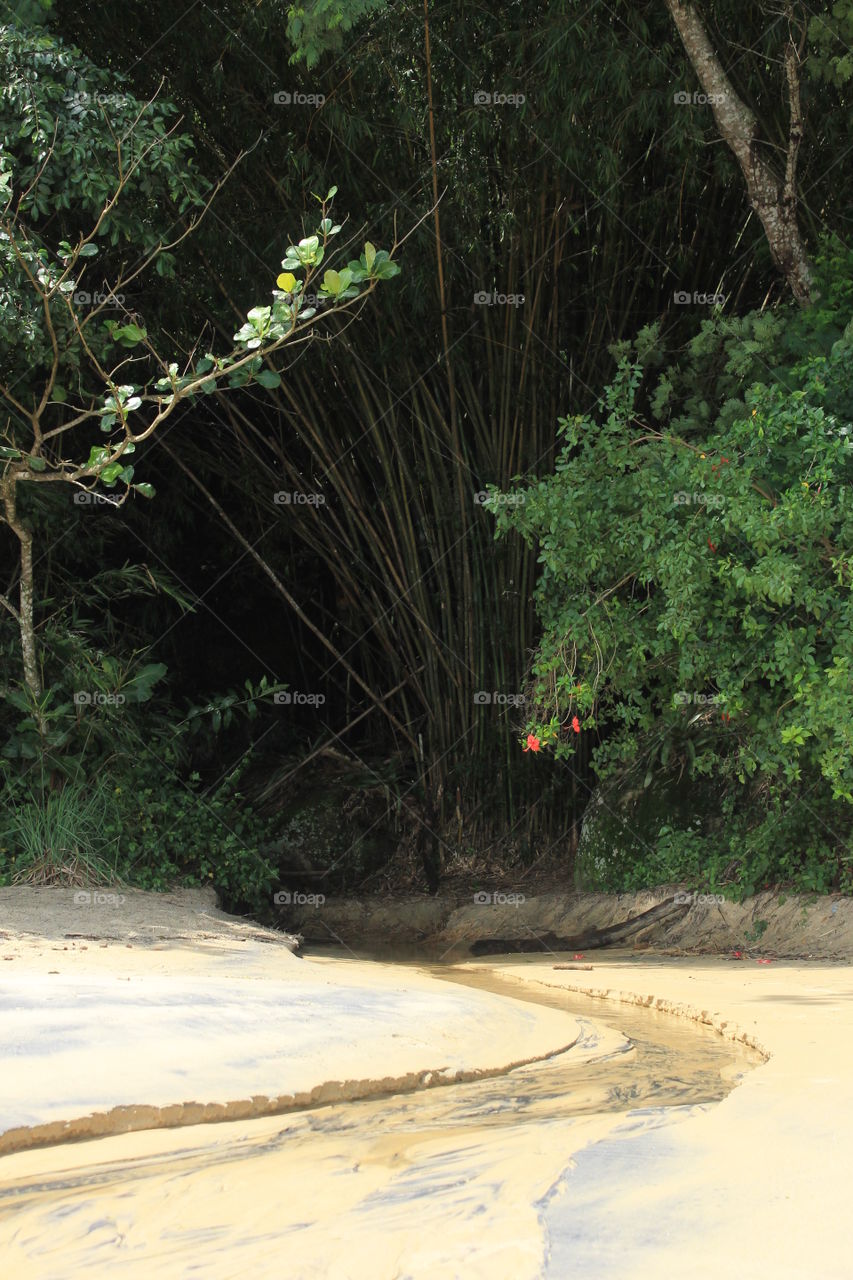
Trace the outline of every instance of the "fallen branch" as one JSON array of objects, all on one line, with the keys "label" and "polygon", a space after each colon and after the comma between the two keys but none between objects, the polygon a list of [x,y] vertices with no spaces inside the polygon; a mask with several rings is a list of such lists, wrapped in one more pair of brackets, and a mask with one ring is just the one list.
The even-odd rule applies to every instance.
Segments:
[{"label": "fallen branch", "polygon": [[552,933],[522,939],[480,939],[471,944],[470,951],[472,955],[484,955],[516,952],[531,953],[539,952],[580,951],[609,946],[624,940],[651,924],[685,912],[689,907],[689,903],[677,902],[674,896],[652,908],[619,924],[589,931],[569,938],[558,936]]}]

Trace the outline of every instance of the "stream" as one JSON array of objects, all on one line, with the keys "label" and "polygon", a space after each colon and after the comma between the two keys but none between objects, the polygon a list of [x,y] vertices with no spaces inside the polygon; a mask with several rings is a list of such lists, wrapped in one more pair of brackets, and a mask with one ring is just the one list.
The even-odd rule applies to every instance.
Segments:
[{"label": "stream", "polygon": [[288,1276],[300,1280],[397,1280],[543,1277],[549,1252],[543,1210],[555,1194],[572,1194],[565,1177],[576,1153],[602,1140],[630,1142],[637,1133],[677,1122],[720,1101],[761,1058],[698,1025],[644,1009],[512,984],[490,972],[438,964],[405,960],[442,979],[561,1009],[579,1019],[582,1036],[569,1052],[480,1081],[236,1122],[123,1134],[7,1156],[0,1163],[0,1237],[4,1274],[19,1280],[67,1280],[78,1276],[223,1280]]}]

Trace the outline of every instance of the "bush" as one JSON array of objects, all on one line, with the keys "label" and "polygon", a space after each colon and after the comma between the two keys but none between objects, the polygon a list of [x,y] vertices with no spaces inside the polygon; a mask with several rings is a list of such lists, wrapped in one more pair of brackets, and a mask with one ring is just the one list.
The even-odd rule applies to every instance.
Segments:
[{"label": "bush", "polygon": [[270,826],[249,810],[239,791],[239,779],[252,756],[245,754],[240,767],[205,789],[192,767],[193,753],[230,726],[240,711],[253,716],[257,700],[272,692],[265,684],[218,696],[178,717],[169,700],[160,694],[167,669],[141,652],[121,659],[95,648],[79,618],[69,627],[59,618],[45,647],[55,658],[50,681],[37,703],[21,685],[4,689],[0,698],[0,725],[5,731],[0,790],[0,883],[107,883],[118,880],[147,889],[212,884],[228,902],[249,907],[268,902],[277,875],[259,850],[271,842]]},{"label": "bush", "polygon": [[853,257],[831,249],[824,258],[823,303],[811,311],[708,318],[679,360],[669,365],[656,326],[616,348],[617,374],[602,398],[603,413],[560,419],[563,446],[553,476],[528,484],[514,502],[494,503],[498,537],[513,530],[538,547],[541,572],[535,595],[543,632],[530,679],[536,709],[528,730],[559,757],[571,757],[580,732],[595,734],[595,772],[618,786],[660,787],[682,777],[714,797],[723,826],[658,824],[608,886],[629,888],[683,877],[728,883],[744,892],[772,879],[815,891],[853,886],[853,730],[849,709],[853,672],[853,324],[851,320]]}]

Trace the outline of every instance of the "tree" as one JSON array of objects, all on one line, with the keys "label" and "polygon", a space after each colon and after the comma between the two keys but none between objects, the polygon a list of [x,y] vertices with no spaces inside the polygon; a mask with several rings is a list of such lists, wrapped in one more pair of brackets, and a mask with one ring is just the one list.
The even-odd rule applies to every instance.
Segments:
[{"label": "tree", "polygon": [[763,154],[758,120],[753,112],[736,92],[712,45],[696,4],[678,0],[665,0],[694,70],[711,104],[720,133],[736,158],[744,178],[750,203],[761,221],[774,261],[785,276],[796,299],[803,304],[812,301],[813,273],[808,252],[798,225],[797,163],[803,136],[803,123],[800,93],[800,69],[806,46],[806,26],[804,21],[796,38],[793,31],[793,6],[789,0],[784,11],[790,33],[783,53],[789,105],[789,125],[784,172],[781,176]]},{"label": "tree", "polygon": [[[0,224],[0,354],[4,358],[0,395],[8,415],[0,454],[3,518],[20,547],[19,606],[2,594],[0,602],[19,625],[25,684],[37,709],[42,690],[34,613],[33,531],[22,509],[21,489],[60,483],[84,492],[100,482],[123,503],[132,494],[153,498],[152,485],[136,480],[130,457],[185,405],[224,386],[278,388],[282,378],[271,362],[283,349],[308,341],[326,315],[346,312],[399,270],[391,255],[367,242],[359,258],[338,270],[329,266],[319,275],[332,239],[343,230],[330,216],[335,187],[322,200],[317,230],[287,247],[271,304],[252,307],[225,355],[199,354],[196,343],[178,361],[161,353],[142,319],[125,306],[125,293],[150,269],[169,275],[175,250],[196,228],[214,197],[184,169],[189,141],[164,123],[174,108],[104,89],[104,76],[53,38],[8,27],[0,29],[0,53],[13,73],[7,110],[17,127],[18,148],[7,146],[0,155],[0,185],[5,205]],[[158,195],[158,171],[163,176],[178,215],[194,210],[188,226],[168,241],[145,214]],[[101,292],[91,286],[92,266],[108,238],[115,245],[128,245],[136,258],[122,264]],[[52,242],[36,226],[45,215],[58,213],[58,222],[77,231]],[[84,231],[79,224],[94,210],[94,217]],[[100,439],[91,443],[91,427],[97,427]],[[7,118],[6,138],[15,136]],[[105,317],[114,308],[120,318]]]}]

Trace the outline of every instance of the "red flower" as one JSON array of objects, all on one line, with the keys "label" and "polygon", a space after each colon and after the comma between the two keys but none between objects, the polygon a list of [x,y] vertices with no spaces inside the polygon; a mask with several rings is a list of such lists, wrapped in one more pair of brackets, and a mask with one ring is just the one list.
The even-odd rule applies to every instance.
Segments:
[{"label": "red flower", "polygon": [[733,958],[740,959],[742,958],[742,952],[740,951],[734,951],[733,954]]},{"label": "red flower", "polygon": [[584,954],[582,953],[575,953],[574,955],[574,959],[576,960],[580,960],[584,959]]},{"label": "red flower", "polygon": [[730,721],[731,717],[729,713],[724,712],[720,714],[723,722],[727,723]]},{"label": "red flower", "polygon": [[710,536],[707,540],[707,544],[712,552],[716,553],[717,548],[711,541]]},{"label": "red flower", "polygon": [[527,740],[526,744],[523,748],[524,752],[528,751],[539,752],[541,748],[541,744],[539,738],[532,733],[527,735]]},{"label": "red flower", "polygon": [[579,734],[581,732],[581,728],[578,716],[573,716],[571,723],[572,727],[575,733]]}]

